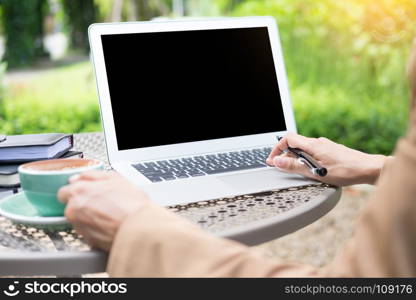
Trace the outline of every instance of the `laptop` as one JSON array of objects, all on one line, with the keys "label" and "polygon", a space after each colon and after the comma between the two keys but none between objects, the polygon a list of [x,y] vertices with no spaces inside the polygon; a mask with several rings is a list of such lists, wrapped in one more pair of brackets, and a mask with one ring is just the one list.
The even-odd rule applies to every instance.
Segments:
[{"label": "laptop", "polygon": [[90,25],[89,36],[109,161],[112,167],[122,175],[142,188],[157,203],[168,206],[259,192],[308,184],[312,182],[297,175],[288,174],[266,165],[265,161],[276,141],[276,136],[296,131],[277,27],[274,19],[270,17],[235,18],[98,24]]}]

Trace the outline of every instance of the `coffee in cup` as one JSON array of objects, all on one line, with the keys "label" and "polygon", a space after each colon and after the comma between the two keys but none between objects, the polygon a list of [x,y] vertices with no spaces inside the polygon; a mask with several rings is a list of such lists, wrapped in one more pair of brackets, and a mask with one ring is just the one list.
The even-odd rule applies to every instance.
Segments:
[{"label": "coffee in cup", "polygon": [[38,212],[42,216],[62,216],[64,213],[65,205],[60,202],[57,198],[57,191],[63,186],[68,184],[68,179],[72,176],[86,171],[103,169],[103,163],[97,160],[91,159],[52,159],[27,163],[19,166],[18,171],[22,188],[28,200]]}]

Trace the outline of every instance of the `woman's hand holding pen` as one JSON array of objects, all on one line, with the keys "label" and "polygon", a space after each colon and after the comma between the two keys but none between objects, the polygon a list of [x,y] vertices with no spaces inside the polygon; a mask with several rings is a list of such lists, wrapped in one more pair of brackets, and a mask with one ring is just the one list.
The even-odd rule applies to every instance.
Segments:
[{"label": "woman's hand holding pen", "polygon": [[[287,172],[295,173],[327,183],[342,186],[365,183],[374,184],[377,180],[387,157],[382,155],[373,155],[361,152],[336,143],[326,138],[310,138],[292,133],[288,133],[275,145],[267,160],[268,164]],[[319,163],[328,170],[328,174],[324,177],[322,177],[312,174],[307,166],[302,163],[290,153],[285,151],[289,148],[299,148],[311,156]]]}]

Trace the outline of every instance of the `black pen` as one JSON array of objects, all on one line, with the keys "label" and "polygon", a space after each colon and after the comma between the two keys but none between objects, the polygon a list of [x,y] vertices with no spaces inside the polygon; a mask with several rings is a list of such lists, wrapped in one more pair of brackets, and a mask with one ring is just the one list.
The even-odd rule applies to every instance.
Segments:
[{"label": "black pen", "polygon": [[[312,174],[317,175],[321,177],[323,177],[327,175],[327,168],[323,167],[317,162],[308,154],[301,150],[302,149],[296,148],[288,147],[287,151],[295,155],[301,163],[305,164],[308,167]],[[283,138],[278,136],[277,136],[278,141],[279,141]]]}]

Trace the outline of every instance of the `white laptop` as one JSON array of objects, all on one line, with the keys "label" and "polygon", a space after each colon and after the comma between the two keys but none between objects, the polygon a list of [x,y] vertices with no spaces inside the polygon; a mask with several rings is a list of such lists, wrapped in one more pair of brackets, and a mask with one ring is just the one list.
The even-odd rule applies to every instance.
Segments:
[{"label": "white laptop", "polygon": [[109,161],[113,168],[146,191],[154,201],[162,205],[174,205],[308,184],[312,182],[299,176],[285,173],[266,165],[265,160],[276,141],[276,136],[296,131],[277,27],[274,19],[270,17],[237,18],[101,24],[92,24],[89,29],[89,34]]}]

